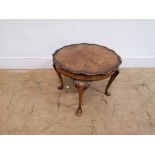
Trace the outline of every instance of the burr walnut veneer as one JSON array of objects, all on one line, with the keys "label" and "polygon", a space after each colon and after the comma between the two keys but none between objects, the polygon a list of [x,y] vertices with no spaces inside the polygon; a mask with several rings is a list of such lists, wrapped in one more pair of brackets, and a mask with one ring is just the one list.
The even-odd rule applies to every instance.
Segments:
[{"label": "burr walnut veneer", "polygon": [[59,89],[63,89],[63,80],[61,74],[62,74],[69,77],[73,79],[73,82],[78,91],[79,95],[79,105],[75,115],[80,116],[82,113],[82,109],[81,107],[83,94],[86,89],[88,88],[92,81],[95,81],[104,79],[110,77],[110,79],[105,89],[105,94],[109,96],[111,95],[108,89],[112,82],[116,77],[119,73],[119,66],[122,62],[120,56],[118,55],[112,50],[106,47],[94,44],[91,44],[84,43],[80,44],[74,44],[66,46],[57,50],[53,55],[53,66],[59,78],[61,85],[57,88]]}]

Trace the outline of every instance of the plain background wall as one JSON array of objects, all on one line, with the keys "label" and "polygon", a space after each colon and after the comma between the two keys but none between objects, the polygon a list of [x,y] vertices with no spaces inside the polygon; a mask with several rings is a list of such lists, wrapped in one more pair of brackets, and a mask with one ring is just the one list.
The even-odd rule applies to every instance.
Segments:
[{"label": "plain background wall", "polygon": [[79,19],[81,20],[49,19],[47,20],[0,20],[0,69],[12,69],[25,68],[29,69],[38,68],[50,68],[52,65],[52,53],[57,49],[63,46],[69,44],[86,42],[84,43],[94,43],[106,46],[113,49],[122,57],[123,61],[122,67],[155,67],[155,20],[98,20],[94,19],[88,20]]}]

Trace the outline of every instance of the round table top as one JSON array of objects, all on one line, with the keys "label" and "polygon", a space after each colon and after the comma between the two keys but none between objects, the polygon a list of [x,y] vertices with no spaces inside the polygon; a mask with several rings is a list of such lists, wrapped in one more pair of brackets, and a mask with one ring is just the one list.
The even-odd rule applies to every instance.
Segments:
[{"label": "round table top", "polygon": [[94,44],[91,44],[83,43],[81,44],[74,44],[66,46],[57,50],[53,55],[53,63],[57,65],[55,66],[58,67],[66,71],[76,74],[90,75],[107,74],[113,71],[117,70],[122,61],[121,60],[120,56],[117,54],[112,50],[106,47]]}]

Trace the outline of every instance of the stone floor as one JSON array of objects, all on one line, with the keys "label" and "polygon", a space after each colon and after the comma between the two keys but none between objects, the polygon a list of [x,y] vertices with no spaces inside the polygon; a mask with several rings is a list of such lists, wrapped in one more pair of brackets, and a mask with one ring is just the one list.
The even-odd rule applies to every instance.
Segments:
[{"label": "stone floor", "polygon": [[91,86],[85,91],[83,103],[83,115],[78,118],[75,114],[78,104],[78,94],[73,84],[71,79],[64,77],[65,88],[61,91],[57,90],[59,82],[54,70],[0,70],[0,134],[74,134],[139,134],[155,134],[155,68],[150,69],[121,69],[120,73],[110,88],[113,95],[109,97],[104,95],[104,90],[107,80],[97,81],[99,82],[93,82]]}]

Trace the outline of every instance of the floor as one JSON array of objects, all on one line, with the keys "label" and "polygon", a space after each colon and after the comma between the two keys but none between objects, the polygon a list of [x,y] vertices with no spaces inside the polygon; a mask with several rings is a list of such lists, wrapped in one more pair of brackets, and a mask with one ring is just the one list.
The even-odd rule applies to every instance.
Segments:
[{"label": "floor", "polygon": [[92,83],[92,85],[86,91],[84,95],[83,106],[83,115],[78,118],[75,114],[78,104],[78,94],[73,84],[71,79],[64,77],[65,88],[62,90],[57,90],[57,86],[59,85],[59,81],[54,70],[0,70],[0,134],[64,134],[78,134],[82,135],[99,134],[110,134],[114,135],[119,134],[155,134],[155,68],[148,69],[121,69],[119,75],[113,83],[110,89],[112,96],[109,97],[104,95],[104,89],[108,79]]}]

